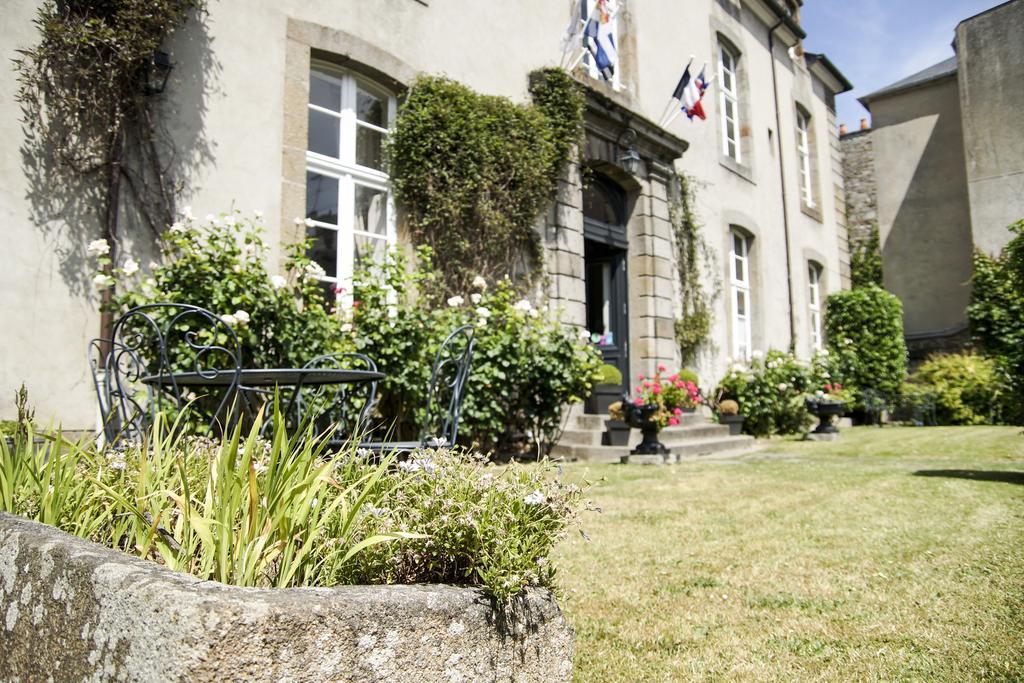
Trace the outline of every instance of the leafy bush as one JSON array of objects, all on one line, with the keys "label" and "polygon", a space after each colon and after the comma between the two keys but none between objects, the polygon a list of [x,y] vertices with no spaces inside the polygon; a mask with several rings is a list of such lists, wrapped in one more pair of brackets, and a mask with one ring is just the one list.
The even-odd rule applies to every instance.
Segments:
[{"label": "leafy bush", "polygon": [[[207,309],[221,316],[234,327],[241,346],[243,367],[300,367],[312,358],[339,349],[338,322],[324,305],[322,290],[315,277],[319,267],[305,256],[306,244],[299,243],[290,247],[285,265],[286,275],[271,275],[266,268],[266,248],[261,238],[260,216],[251,219],[236,212],[196,222],[186,210],[186,216],[163,234],[161,239],[162,263],[150,263],[150,273],[144,273],[139,264],[129,258],[114,268],[112,278],[102,273],[94,279],[98,287],[108,287],[118,281],[120,292],[113,300],[114,312],[121,313],[135,306],[165,302],[190,304]],[[102,240],[90,246],[101,268],[108,264]]]},{"label": "leafy bush", "polygon": [[621,385],[623,379],[621,371],[615,366],[608,364],[603,364],[599,369],[600,376],[599,383],[613,385]]},{"label": "leafy bush", "polygon": [[1006,398],[1005,387],[995,361],[972,353],[933,355],[913,374],[912,380],[934,396],[937,420],[941,424],[964,425],[993,423],[1000,421]]},{"label": "leafy bush", "polygon": [[850,256],[851,284],[854,289],[874,286],[883,287],[883,267],[878,226],[873,224],[868,235],[858,240],[852,240]]},{"label": "leafy bush", "polygon": [[278,413],[271,442],[258,439],[259,420],[245,438],[238,430],[222,440],[187,436],[158,419],[144,444],[118,451],[98,449],[92,441],[69,442],[59,432],[43,444],[17,436],[13,448],[0,439],[0,510],[56,526],[68,532],[202,578],[235,585],[269,587],[320,586],[355,583],[442,582],[483,586],[498,599],[505,600],[529,585],[554,586],[554,569],[547,559],[553,545],[573,520],[582,490],[555,482],[550,465],[508,469],[485,465],[481,458],[443,451],[424,451],[394,468],[392,461],[370,463],[352,448],[329,453],[310,430],[288,436]]},{"label": "leafy bush", "polygon": [[421,249],[414,264],[395,251],[382,261],[356,273],[353,308],[342,310],[343,329],[353,349],[370,356],[388,376],[383,382],[379,417],[385,425],[395,423],[397,436],[412,438],[418,435],[431,365],[438,346],[448,333],[465,323],[475,325],[476,346],[460,422],[460,441],[506,452],[522,449],[520,440],[525,437],[540,454],[546,453],[560,432],[563,405],[584,400],[600,377],[601,354],[576,331],[519,295],[507,279],[490,286],[479,275],[464,293],[444,298],[429,249]]},{"label": "leafy bush", "polygon": [[829,350],[834,356],[838,373],[845,383],[857,388],[871,388],[895,396],[906,374],[907,366],[907,353],[903,332],[901,303],[897,297],[874,285],[834,293],[827,297],[825,323]]},{"label": "leafy bush", "polygon": [[451,295],[466,291],[475,273],[493,280],[514,274],[513,267],[525,257],[531,265],[540,259],[540,241],[533,224],[556,188],[558,176],[582,130],[583,92],[565,71],[550,69],[536,73],[530,87],[537,100],[537,106],[520,106],[505,98],[478,94],[463,84],[441,77],[422,76],[412,83],[388,142],[388,155],[395,194],[406,213],[410,235],[414,244],[430,246],[445,259],[438,264],[442,288]]},{"label": "leafy bush", "polygon": [[725,399],[737,401],[740,411],[745,417],[743,428],[746,433],[763,438],[775,434],[795,434],[804,432],[814,420],[805,407],[806,396],[833,378],[833,367],[827,354],[818,354],[809,362],[798,359],[792,354],[771,350],[765,357],[756,351],[749,365],[734,364],[719,384],[718,393]]},{"label": "leafy bush", "polygon": [[1024,424],[1024,221],[1019,221],[1008,228],[1015,235],[997,258],[993,258],[980,250],[975,251],[973,262],[974,272],[971,304],[967,309],[973,337],[984,353],[996,360],[998,370],[1010,387],[1011,393],[1004,402],[1004,419],[1015,424]]}]

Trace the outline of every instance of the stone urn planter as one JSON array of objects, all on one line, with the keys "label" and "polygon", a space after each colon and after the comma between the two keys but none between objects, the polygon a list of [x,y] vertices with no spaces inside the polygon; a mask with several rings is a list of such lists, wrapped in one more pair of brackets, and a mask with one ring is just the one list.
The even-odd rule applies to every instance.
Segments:
[{"label": "stone urn planter", "polygon": [[268,589],[240,588],[198,579],[64,533],[58,529],[0,512],[0,658],[3,680],[274,681],[570,681],[574,638],[551,592],[531,588],[500,609],[479,589],[437,585]]},{"label": "stone urn planter", "polygon": [[661,408],[656,404],[648,404],[637,406],[631,403],[624,397],[624,409],[628,423],[641,430],[642,440],[631,452],[632,455],[655,455],[668,456],[669,450],[659,441],[659,434],[661,427],[653,418]]},{"label": "stone urn planter", "polygon": [[719,423],[728,426],[730,436],[736,436],[742,434],[742,427],[745,420],[745,416],[737,414],[731,415],[719,415]]},{"label": "stone urn planter", "polygon": [[833,423],[833,418],[840,416],[845,413],[845,404],[843,401],[821,400],[817,400],[807,399],[806,406],[809,412],[819,419],[819,424],[812,433],[820,435],[837,434],[839,430]]}]

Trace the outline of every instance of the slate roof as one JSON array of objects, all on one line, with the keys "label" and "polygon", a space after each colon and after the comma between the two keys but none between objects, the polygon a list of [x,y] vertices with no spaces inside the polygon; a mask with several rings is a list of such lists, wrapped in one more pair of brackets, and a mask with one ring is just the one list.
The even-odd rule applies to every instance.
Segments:
[{"label": "slate roof", "polygon": [[957,73],[957,57],[955,55],[949,58],[867,95],[857,99],[860,103],[870,110],[870,103],[876,99],[915,87]]}]

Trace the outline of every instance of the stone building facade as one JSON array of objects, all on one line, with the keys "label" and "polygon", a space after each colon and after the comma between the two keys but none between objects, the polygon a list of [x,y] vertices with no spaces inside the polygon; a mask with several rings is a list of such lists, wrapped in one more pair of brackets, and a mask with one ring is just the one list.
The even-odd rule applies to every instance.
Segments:
[{"label": "stone building facade", "polygon": [[[597,333],[607,361],[620,367],[627,378],[681,362],[673,328],[681,309],[669,209],[678,173],[688,173],[696,189],[696,213],[715,258],[707,286],[714,298],[711,334],[695,362],[704,385],[712,387],[733,359],[771,348],[792,349],[807,357],[820,343],[824,296],[847,286],[849,271],[840,147],[835,125],[834,97],[851,86],[824,55],[804,53],[799,0],[621,0],[615,20],[621,62],[613,81],[604,80],[584,61],[573,73],[587,91],[586,140],[580,163],[567,171],[550,211],[540,221],[550,304],[566,321]],[[579,6],[570,0],[528,0],[517,3],[446,3],[433,0],[379,0],[351,3],[262,3],[222,0],[210,4],[203,20],[193,19],[166,46],[176,66],[161,101],[161,116],[182,152],[176,179],[185,189],[178,202],[200,216],[236,207],[265,213],[269,241],[282,245],[297,238],[294,217],[310,217],[319,232],[339,244],[330,277],[343,280],[358,245],[402,241],[401,207],[393,207],[386,168],[355,156],[356,139],[379,141],[393,123],[404,90],[418,73],[443,74],[484,93],[528,102],[528,73],[562,61],[561,36]],[[16,248],[5,252],[0,270],[0,305],[13,324],[0,331],[0,416],[11,414],[10,391],[25,379],[42,416],[56,416],[70,428],[94,425],[95,412],[84,354],[85,342],[99,331],[96,294],[88,289],[84,245],[100,231],[56,217],[39,222],[17,143],[1,151],[0,215]],[[704,100],[706,121],[679,116],[665,128],[658,124],[690,53],[716,77]],[[7,55],[38,40],[32,23],[39,1],[12,6],[0,31]],[[0,136],[21,141],[13,71],[0,73]],[[324,130],[339,131],[341,148],[325,154]],[[140,240],[127,248],[146,264],[147,245]],[[334,201],[333,215],[318,202]]]},{"label": "stone building facade", "polygon": [[955,56],[869,94],[859,100],[872,112],[872,129],[845,134],[842,138],[849,224],[853,236],[877,222],[880,237],[885,286],[903,301],[905,333],[912,358],[922,358],[933,352],[961,349],[969,340],[966,309],[971,298],[972,250],[977,247],[996,254],[1012,236],[1005,227],[1024,217],[1024,144],[1015,123],[1024,104],[1024,33],[1024,0],[1012,0],[960,23],[955,31]]}]

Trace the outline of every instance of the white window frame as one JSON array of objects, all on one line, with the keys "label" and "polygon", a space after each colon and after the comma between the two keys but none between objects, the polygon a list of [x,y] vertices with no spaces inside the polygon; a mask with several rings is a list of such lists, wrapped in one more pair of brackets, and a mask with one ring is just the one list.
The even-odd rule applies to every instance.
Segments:
[{"label": "white window frame", "polygon": [[[752,343],[752,314],[750,259],[749,255],[751,238],[736,229],[731,229],[730,234],[729,261],[730,291],[730,304],[732,324],[732,355],[735,360],[746,360],[750,358]],[[739,301],[742,297],[745,303],[744,313],[740,313]],[[738,239],[740,243],[740,248],[737,252]]]},{"label": "white window frame", "polygon": [[[310,222],[316,227],[337,231],[336,276],[321,276],[320,281],[335,283],[336,300],[351,302],[354,265],[355,237],[360,236],[381,240],[380,234],[355,229],[355,195],[357,185],[386,193],[384,249],[396,243],[395,211],[389,175],[380,170],[356,164],[356,141],[358,128],[363,127],[388,136],[397,110],[396,98],[383,87],[352,72],[321,62],[312,62],[310,70],[310,79],[317,77],[339,86],[341,90],[341,111],[337,112],[307,102],[307,110],[317,111],[339,119],[339,157],[335,158],[309,150],[307,145],[305,170],[338,180],[338,225],[314,220]],[[386,104],[387,129],[358,119],[356,109],[358,88],[381,98]]]},{"label": "white window frame", "polygon": [[823,349],[821,294],[821,285],[823,270],[822,266],[812,261],[808,263],[808,302],[810,333],[811,346],[813,351],[819,351]]},{"label": "white window frame", "polygon": [[[720,94],[719,101],[722,142],[722,153],[726,156],[732,158],[738,163],[742,163],[738,84],[738,67],[739,55],[724,44],[719,43],[719,67],[720,81],[718,90]],[[734,138],[729,136],[729,122],[733,124]],[[729,117],[727,104],[732,104],[733,117]],[[735,153],[730,153],[730,142]]]},{"label": "white window frame", "polygon": [[[623,0],[609,0],[607,6],[610,15],[610,29],[618,54],[618,60],[610,83],[614,91],[621,91],[621,82],[620,78],[622,61],[622,56],[620,50],[618,26],[618,19],[620,7]],[[596,80],[604,80],[589,50],[583,46],[583,62],[590,77]],[[585,0],[582,6],[585,16],[583,17],[584,27],[589,18],[590,14],[595,8],[595,0]]]},{"label": "white window frame", "polygon": [[811,153],[810,116],[798,107],[796,111],[797,135],[797,146],[799,161],[801,199],[806,206],[813,208],[815,205],[813,187],[812,157]]}]

